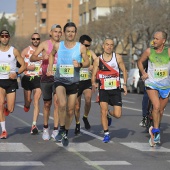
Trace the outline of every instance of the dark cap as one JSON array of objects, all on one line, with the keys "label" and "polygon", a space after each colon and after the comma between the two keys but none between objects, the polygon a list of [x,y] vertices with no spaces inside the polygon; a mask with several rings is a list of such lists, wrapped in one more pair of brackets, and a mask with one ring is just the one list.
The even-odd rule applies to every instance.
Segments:
[{"label": "dark cap", "polygon": [[5,30],[1,30],[0,33],[0,35],[5,34],[10,36],[9,31]]},{"label": "dark cap", "polygon": [[56,28],[60,28],[62,27],[58,24],[54,24],[53,26],[52,24],[51,30],[55,29]]}]

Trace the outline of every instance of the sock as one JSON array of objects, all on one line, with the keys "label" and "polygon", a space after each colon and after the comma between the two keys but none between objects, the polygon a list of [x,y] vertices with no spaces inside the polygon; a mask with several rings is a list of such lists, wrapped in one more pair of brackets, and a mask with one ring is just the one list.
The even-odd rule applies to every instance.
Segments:
[{"label": "sock", "polygon": [[79,120],[77,123],[76,121],[76,124],[80,124]]},{"label": "sock", "polygon": [[66,136],[68,136],[68,130],[65,130]]},{"label": "sock", "polygon": [[65,126],[60,126],[60,130],[65,130]]},{"label": "sock", "polygon": [[108,130],[104,130],[104,135],[109,135],[109,131]]},{"label": "sock", "polygon": [[42,126],[46,129],[48,128],[48,124],[46,125]]},{"label": "sock", "polygon": [[5,125],[5,121],[4,121],[0,123],[2,124],[1,125],[2,131],[6,131]]},{"label": "sock", "polygon": [[82,117],[86,118],[89,117],[85,115]]},{"label": "sock", "polygon": [[58,130],[58,127],[54,127],[54,130]]},{"label": "sock", "polygon": [[32,124],[34,127],[36,124],[36,122],[34,120]]}]

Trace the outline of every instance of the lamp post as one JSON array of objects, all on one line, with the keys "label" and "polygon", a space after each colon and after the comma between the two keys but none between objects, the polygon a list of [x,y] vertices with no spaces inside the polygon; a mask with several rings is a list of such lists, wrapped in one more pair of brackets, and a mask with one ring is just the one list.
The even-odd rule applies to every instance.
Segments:
[{"label": "lamp post", "polygon": [[129,52],[129,57],[130,55],[129,62],[129,71],[131,69],[132,59],[132,37],[133,39],[132,31],[133,17],[133,10],[134,6],[133,2],[134,4],[133,0],[131,0],[131,11],[130,24],[131,24],[130,27],[131,31],[130,29],[130,45],[129,49],[130,47]]}]

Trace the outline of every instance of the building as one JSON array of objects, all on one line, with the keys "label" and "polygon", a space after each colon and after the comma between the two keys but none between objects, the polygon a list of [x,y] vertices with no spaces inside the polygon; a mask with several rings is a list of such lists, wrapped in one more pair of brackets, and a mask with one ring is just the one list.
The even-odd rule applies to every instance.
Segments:
[{"label": "building", "polygon": [[55,24],[59,24],[63,27],[67,22],[71,21],[78,25],[79,21],[79,0],[17,0],[17,5],[16,14],[17,18],[16,23],[16,30],[15,35],[18,36],[27,36],[33,33],[33,32],[37,32],[41,34],[48,34],[52,25]]},{"label": "building", "polygon": [[122,10],[120,6],[122,5],[120,4],[124,4],[130,1],[128,0],[80,0],[79,13],[79,26],[82,26],[88,24],[90,21],[94,21],[100,19],[101,17],[105,17],[111,10]]}]

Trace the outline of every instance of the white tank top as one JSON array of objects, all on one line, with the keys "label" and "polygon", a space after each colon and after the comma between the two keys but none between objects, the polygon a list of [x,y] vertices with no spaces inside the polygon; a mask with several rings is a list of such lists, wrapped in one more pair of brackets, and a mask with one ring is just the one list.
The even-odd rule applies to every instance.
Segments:
[{"label": "white tank top", "polygon": [[0,79],[9,79],[9,76],[10,72],[16,72],[16,57],[15,57],[13,52],[14,48],[14,47],[11,46],[8,51],[4,52],[0,50]]}]

